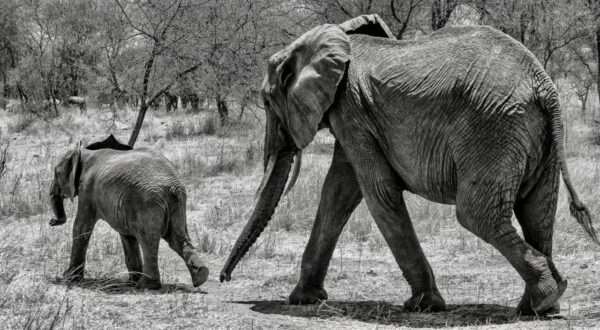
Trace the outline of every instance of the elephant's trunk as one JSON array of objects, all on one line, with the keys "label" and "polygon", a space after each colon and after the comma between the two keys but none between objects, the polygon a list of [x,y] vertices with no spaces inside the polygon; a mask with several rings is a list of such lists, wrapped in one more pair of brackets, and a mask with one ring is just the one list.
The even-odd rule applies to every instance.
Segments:
[{"label": "elephant's trunk", "polygon": [[247,252],[262,232],[270,220],[281,197],[287,180],[289,175],[294,157],[297,152],[297,148],[290,148],[290,140],[282,129],[277,119],[267,111],[267,124],[265,138],[265,168],[263,180],[258,190],[255,207],[251,216],[237,240],[221,272],[220,279],[221,282],[230,280],[232,272],[238,263]]},{"label": "elephant's trunk", "polygon": [[59,189],[57,183],[53,182],[50,193],[50,202],[52,210],[54,214],[55,218],[50,220],[50,225],[53,226],[64,224],[66,221],[66,215],[64,210],[63,197]]},{"label": "elephant's trunk", "polygon": [[270,220],[281,197],[290,171],[294,155],[293,151],[286,151],[276,155],[272,155],[268,167],[272,166],[272,170],[268,168],[264,175],[269,175],[264,180],[264,187],[260,189],[258,199],[254,210],[250,218],[236,242],[221,272],[220,279],[221,282],[230,280],[232,272],[237,264],[250,248],[262,232]]}]

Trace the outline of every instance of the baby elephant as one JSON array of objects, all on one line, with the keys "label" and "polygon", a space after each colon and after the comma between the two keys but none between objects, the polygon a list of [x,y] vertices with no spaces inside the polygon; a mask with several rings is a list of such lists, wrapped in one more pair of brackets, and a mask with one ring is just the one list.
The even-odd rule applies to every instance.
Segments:
[{"label": "baby elephant", "polygon": [[[132,150],[129,146],[121,144],[112,135],[107,139],[82,148],[80,144],[72,150],[68,151],[56,166],[50,196],[53,211],[56,217],[49,222],[51,226],[64,224],[66,220],[62,199],[78,196],[78,205],[73,227],[73,241],[69,268],[65,273],[65,280],[76,281],[83,279],[86,252],[92,231],[98,219],[103,219],[120,234],[123,247],[130,280],[136,282],[138,288],[157,289],[161,287],[157,258],[160,238],[164,238],[175,252],[184,259],[191,275],[193,285],[198,286],[206,281],[209,271],[190,242],[186,222],[186,194],[184,186],[179,180],[172,163],[158,153],[143,148]],[[143,262],[140,253],[139,244],[143,251]]]}]

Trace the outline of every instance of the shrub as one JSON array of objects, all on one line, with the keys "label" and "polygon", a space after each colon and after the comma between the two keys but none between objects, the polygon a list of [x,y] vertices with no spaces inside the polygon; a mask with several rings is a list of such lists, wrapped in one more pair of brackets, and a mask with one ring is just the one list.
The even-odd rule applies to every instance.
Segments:
[{"label": "shrub", "polygon": [[197,133],[199,134],[210,135],[214,135],[218,132],[219,124],[217,116],[213,115],[209,115],[202,121],[200,126],[198,128]]}]

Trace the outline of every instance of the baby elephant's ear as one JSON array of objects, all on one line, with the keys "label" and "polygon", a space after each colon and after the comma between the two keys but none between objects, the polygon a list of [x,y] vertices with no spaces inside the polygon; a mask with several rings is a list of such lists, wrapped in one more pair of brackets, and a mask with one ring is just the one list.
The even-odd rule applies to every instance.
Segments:
[{"label": "baby elephant's ear", "polygon": [[75,197],[78,193],[79,178],[81,173],[81,152],[82,144],[80,140],[76,145],[72,153],[70,158],[68,171],[69,175],[68,180],[68,191],[65,192],[67,196],[71,198]]},{"label": "baby elephant's ear", "polygon": [[347,34],[361,34],[392,39],[396,39],[390,29],[384,21],[376,14],[372,14],[368,15],[363,15],[353,18],[342,23],[338,26]]}]

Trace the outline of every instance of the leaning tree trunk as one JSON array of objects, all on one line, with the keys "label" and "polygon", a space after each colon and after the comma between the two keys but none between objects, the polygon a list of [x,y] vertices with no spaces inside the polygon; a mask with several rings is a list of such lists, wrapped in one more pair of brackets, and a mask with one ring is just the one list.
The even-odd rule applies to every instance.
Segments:
[{"label": "leaning tree trunk", "polygon": [[[595,35],[596,41],[596,61],[597,67],[600,63],[600,25],[599,23],[596,27]],[[596,82],[597,92],[599,100],[600,102],[600,65],[598,71],[597,72],[596,77],[597,81]]]},{"label": "leaning tree trunk", "polygon": [[457,0],[432,0],[431,17],[431,26],[433,31],[443,28],[447,23],[453,11],[458,5]]},{"label": "leaning tree trunk", "polygon": [[217,94],[216,97],[217,108],[220,119],[221,126],[225,126],[227,124],[228,120],[228,114],[229,112],[227,104],[225,99],[219,94]]},{"label": "leaning tree trunk", "polygon": [[149,103],[154,101],[154,99],[149,102],[147,100],[148,97],[149,81],[150,76],[157,52],[157,45],[155,41],[154,49],[152,51],[150,56],[146,62],[145,67],[143,79],[142,91],[140,108],[137,116],[136,123],[129,140],[127,144],[133,148],[133,147],[139,135],[148,107]]}]

